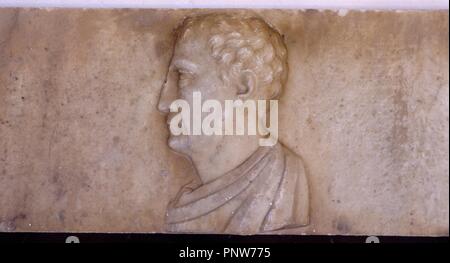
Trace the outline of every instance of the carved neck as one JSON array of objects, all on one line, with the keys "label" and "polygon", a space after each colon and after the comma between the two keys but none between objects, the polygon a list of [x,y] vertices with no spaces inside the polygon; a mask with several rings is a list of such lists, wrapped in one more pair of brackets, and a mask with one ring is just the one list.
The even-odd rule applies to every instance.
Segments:
[{"label": "carved neck", "polygon": [[237,167],[244,162],[260,147],[258,141],[253,138],[249,140],[249,137],[241,136],[243,137],[229,137],[217,148],[212,152],[203,152],[200,154],[195,154],[190,157],[203,184],[210,182],[216,179]]}]

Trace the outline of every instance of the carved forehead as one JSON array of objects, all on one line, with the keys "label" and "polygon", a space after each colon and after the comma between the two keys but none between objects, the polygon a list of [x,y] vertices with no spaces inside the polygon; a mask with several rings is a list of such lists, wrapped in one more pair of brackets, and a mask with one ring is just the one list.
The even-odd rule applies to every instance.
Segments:
[{"label": "carved forehead", "polygon": [[198,37],[194,38],[194,37],[181,39],[177,41],[175,46],[173,60],[172,62],[175,62],[175,60],[187,60],[193,63],[198,64],[204,63],[213,62],[214,60],[210,53],[210,49],[208,47],[208,42],[206,38],[202,37]]}]

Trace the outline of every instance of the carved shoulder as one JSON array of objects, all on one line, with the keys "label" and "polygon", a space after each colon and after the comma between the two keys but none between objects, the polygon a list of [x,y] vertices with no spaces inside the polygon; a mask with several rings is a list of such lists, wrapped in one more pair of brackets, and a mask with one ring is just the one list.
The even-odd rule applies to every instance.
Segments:
[{"label": "carved shoulder", "polygon": [[283,178],[281,182],[271,210],[267,216],[263,231],[270,231],[305,226],[309,224],[309,189],[306,171],[301,157],[296,154],[287,148],[282,146],[283,153],[285,157],[285,168],[283,172]]},{"label": "carved shoulder", "polygon": [[285,176],[292,178],[292,181],[295,181],[295,186],[293,190],[293,205],[292,220],[294,227],[305,226],[309,224],[309,214],[310,204],[309,191],[310,193],[307,171],[305,167],[304,163],[301,157],[289,149],[285,147],[284,148],[286,159],[286,167]]}]

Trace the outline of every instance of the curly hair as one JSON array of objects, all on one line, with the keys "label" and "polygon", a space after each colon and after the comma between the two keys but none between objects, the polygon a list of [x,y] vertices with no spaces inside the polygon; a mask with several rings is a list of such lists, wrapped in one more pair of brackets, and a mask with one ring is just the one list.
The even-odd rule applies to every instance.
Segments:
[{"label": "curly hair", "polygon": [[269,92],[271,98],[275,98],[279,96],[286,82],[288,73],[287,54],[287,49],[280,33],[270,26],[263,19],[256,17],[240,17],[236,15],[216,14],[209,14],[186,18],[177,31],[177,41],[185,39],[199,31],[203,34],[207,34],[208,45],[210,48],[211,54],[223,67],[222,79],[225,83],[229,83],[233,80],[240,77],[240,73],[244,71],[251,71],[258,77],[258,84],[270,89]]}]

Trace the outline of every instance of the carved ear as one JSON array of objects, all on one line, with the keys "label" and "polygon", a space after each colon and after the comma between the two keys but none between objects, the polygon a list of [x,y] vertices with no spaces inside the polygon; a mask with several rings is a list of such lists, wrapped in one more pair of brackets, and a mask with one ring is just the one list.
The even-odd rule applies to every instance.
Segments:
[{"label": "carved ear", "polygon": [[242,71],[239,79],[238,88],[237,94],[240,99],[244,99],[248,97],[255,91],[257,84],[257,80],[256,76],[254,72],[249,70],[244,70],[246,71]]}]

